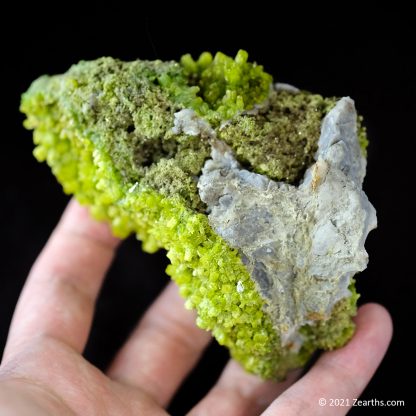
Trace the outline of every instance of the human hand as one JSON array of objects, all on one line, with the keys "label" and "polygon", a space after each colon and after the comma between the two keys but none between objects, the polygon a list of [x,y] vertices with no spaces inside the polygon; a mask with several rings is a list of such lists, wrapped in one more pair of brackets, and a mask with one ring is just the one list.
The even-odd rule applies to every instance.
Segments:
[{"label": "human hand", "polygon": [[[59,224],[32,269],[16,307],[0,369],[0,415],[153,415],[168,415],[164,409],[185,377],[195,364],[212,336],[196,327],[194,314],[186,310],[174,284],[170,283],[146,313],[105,374],[85,360],[82,355],[91,325],[96,298],[119,241],[112,236],[107,225],[92,221],[86,209],[71,201]],[[264,381],[247,373],[236,363],[231,360],[215,385],[202,401],[189,412],[192,416],[213,415],[237,416],[262,414],[266,416],[286,415],[341,415],[349,411],[347,407],[319,407],[318,398],[356,398],[364,389],[383,357],[391,338],[392,324],[387,311],[379,305],[369,304],[360,308],[356,321],[357,330],[352,340],[344,347],[338,350],[324,353],[306,375],[297,380],[299,372],[292,373],[285,382]]]}]

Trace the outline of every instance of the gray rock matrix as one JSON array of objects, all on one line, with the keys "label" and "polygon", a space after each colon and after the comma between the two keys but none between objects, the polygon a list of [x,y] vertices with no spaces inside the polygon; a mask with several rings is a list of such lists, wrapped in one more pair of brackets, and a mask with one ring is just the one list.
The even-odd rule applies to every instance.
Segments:
[{"label": "gray rock matrix", "polygon": [[[338,301],[351,295],[348,287],[353,275],[367,267],[368,258],[364,245],[367,234],[378,225],[375,210],[362,190],[362,183],[365,175],[366,161],[361,152],[357,136],[356,113],[352,99],[346,97],[339,100],[323,121],[314,164],[308,168],[299,186],[273,181],[262,175],[243,169],[225,144],[218,141],[213,141],[212,158],[206,162],[198,184],[200,198],[207,204],[210,225],[232,247],[238,249],[249,272],[266,302],[266,308],[280,336],[282,345],[297,349],[302,345],[302,337],[298,331],[304,324],[313,324],[315,319],[325,319],[329,317],[334,306]],[[244,284],[240,281],[236,288],[241,294],[244,290]]]}]

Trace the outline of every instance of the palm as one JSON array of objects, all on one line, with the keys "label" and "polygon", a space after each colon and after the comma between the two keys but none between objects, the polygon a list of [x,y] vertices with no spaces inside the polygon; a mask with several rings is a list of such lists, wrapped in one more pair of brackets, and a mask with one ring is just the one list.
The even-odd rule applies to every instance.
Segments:
[{"label": "palm", "polygon": [[[106,226],[92,221],[84,210],[73,201],[32,270],[15,312],[0,370],[0,411],[23,415],[167,415],[165,408],[184,378],[196,363],[210,339],[209,334],[195,327],[193,314],[185,309],[174,285],[170,284],[149,309],[129,339],[116,356],[106,375],[81,357],[90,328],[96,298],[118,242],[110,233]],[[353,340],[341,350],[324,354],[306,375],[294,383],[298,374],[292,374],[285,383],[266,382],[246,373],[233,360],[228,364],[217,383],[202,401],[190,412],[194,415],[254,415],[264,411],[264,415],[327,414],[345,414],[348,408],[319,407],[317,399],[336,397],[353,398],[359,395],[377,367],[387,347],[392,332],[388,314],[381,307],[374,305],[363,307],[357,319],[357,332]]]},{"label": "palm", "polygon": [[27,413],[17,413],[34,415],[33,410],[34,403],[39,406],[39,414],[56,415],[154,415],[163,415],[167,414],[149,395],[139,389],[112,380],[99,370],[88,362],[79,354],[61,342],[53,339],[43,339],[36,341],[27,351],[23,350],[21,355],[15,357],[19,367],[13,369],[13,375],[6,383],[8,395],[15,394],[22,407]]}]

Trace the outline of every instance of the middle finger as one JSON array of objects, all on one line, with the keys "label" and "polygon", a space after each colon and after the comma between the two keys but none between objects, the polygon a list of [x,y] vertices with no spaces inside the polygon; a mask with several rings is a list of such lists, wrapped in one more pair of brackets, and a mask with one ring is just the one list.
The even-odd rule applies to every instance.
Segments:
[{"label": "middle finger", "polygon": [[199,329],[195,323],[195,313],[185,309],[183,300],[179,295],[177,286],[171,281],[166,288],[148,310],[126,343],[117,355],[108,372],[110,377],[120,382],[140,388],[153,397],[161,406],[166,406],[185,377],[195,364],[212,337],[209,332]]}]

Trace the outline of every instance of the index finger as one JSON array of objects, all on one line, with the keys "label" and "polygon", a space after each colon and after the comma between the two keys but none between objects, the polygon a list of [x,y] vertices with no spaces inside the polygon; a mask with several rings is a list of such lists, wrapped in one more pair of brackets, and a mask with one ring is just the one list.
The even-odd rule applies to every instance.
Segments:
[{"label": "index finger", "polygon": [[113,258],[119,240],[113,236],[107,224],[97,222],[90,217],[88,210],[72,200],[68,205],[60,221],[31,270],[17,305],[13,318],[5,351],[4,358],[16,350],[18,346],[38,336],[46,335],[61,340],[81,353],[87,339],[92,319],[95,302],[105,274]]}]

